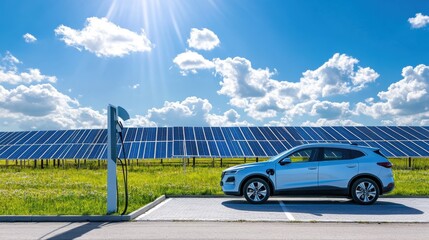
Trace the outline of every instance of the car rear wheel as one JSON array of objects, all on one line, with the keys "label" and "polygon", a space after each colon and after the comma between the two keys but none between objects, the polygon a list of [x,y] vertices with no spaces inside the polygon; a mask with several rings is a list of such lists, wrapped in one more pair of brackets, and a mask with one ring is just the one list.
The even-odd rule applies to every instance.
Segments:
[{"label": "car rear wheel", "polygon": [[243,193],[246,199],[249,203],[255,204],[259,204],[263,203],[267,201],[270,195],[270,188],[267,182],[264,180],[260,178],[252,178],[246,182],[243,188]]},{"label": "car rear wheel", "polygon": [[355,202],[362,205],[369,205],[375,203],[379,196],[379,188],[377,184],[372,180],[368,178],[361,178],[354,182],[352,186],[351,193],[352,197],[354,201]]}]

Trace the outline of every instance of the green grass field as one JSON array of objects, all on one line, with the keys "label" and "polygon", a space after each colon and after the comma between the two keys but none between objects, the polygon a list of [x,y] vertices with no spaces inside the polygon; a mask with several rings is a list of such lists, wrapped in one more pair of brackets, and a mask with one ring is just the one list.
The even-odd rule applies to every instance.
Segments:
[{"label": "green grass field", "polygon": [[[106,170],[74,169],[60,169],[0,168],[0,211],[0,215],[40,215],[106,214]],[[130,198],[128,212],[135,210],[164,194],[186,194],[195,195],[222,194],[219,184],[222,168],[187,168],[185,174],[182,167],[134,167],[129,173],[129,194]],[[119,191],[123,194],[122,172],[118,171]],[[120,209],[123,209],[123,195],[120,195]]]},{"label": "green grass field", "polygon": [[[103,167],[99,169],[93,165],[88,165],[84,168],[76,169],[74,163],[69,163],[68,167],[62,168],[55,168],[51,166],[47,169],[24,167],[0,167],[0,211],[0,215],[102,215],[106,213],[106,171]],[[131,166],[129,173],[129,182],[130,204],[127,212],[131,212],[152,201],[163,194],[172,195],[203,195],[222,194],[219,184],[221,171],[225,169],[225,165],[234,165],[234,162],[225,162],[221,168],[218,161],[212,168],[212,162],[208,160],[206,165],[211,167],[198,166],[194,168],[188,166],[185,171],[178,161],[176,166],[161,166],[156,162],[142,166]],[[426,167],[412,170],[400,167],[394,170],[396,189],[389,195],[412,196],[429,196],[429,171]],[[123,192],[122,173],[118,166],[118,173],[120,197],[120,211],[123,207]]]}]

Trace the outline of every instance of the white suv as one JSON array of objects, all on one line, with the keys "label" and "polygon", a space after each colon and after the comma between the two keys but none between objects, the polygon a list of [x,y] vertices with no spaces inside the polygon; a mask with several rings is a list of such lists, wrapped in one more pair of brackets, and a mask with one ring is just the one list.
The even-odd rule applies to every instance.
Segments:
[{"label": "white suv", "polygon": [[394,187],[394,181],[392,171],[392,165],[385,156],[380,153],[379,149],[354,145],[323,143],[301,145],[281,153],[265,162],[238,165],[222,171],[221,184],[223,192],[228,195],[244,196],[248,202],[257,204],[265,202],[272,195],[333,195],[350,197],[357,203],[366,205],[374,203],[380,195],[392,191]]}]

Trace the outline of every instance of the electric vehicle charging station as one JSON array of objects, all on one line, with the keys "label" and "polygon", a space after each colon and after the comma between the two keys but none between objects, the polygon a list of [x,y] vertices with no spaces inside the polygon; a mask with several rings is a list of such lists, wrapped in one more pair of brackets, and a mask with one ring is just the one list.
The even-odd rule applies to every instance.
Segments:
[{"label": "electric vehicle charging station", "polygon": [[124,122],[130,118],[128,112],[123,108],[119,106],[115,107],[115,106],[109,104],[107,108],[108,117],[107,126],[108,130],[107,139],[107,149],[108,147],[107,158],[108,163],[107,170],[107,214],[111,214],[117,212],[118,208],[117,203],[118,196],[117,185],[117,161],[118,157],[117,146],[118,135],[122,132],[123,127],[119,119],[120,117]]}]

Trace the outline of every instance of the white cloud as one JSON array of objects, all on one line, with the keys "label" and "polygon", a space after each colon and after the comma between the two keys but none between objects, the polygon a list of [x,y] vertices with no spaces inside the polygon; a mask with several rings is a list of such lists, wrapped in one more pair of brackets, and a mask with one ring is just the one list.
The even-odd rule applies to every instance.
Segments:
[{"label": "white cloud", "polygon": [[323,101],[321,102],[316,102],[316,103],[312,105],[312,108],[310,114],[314,116],[318,116],[322,118],[329,119],[329,120],[341,118],[345,116],[347,116],[351,114],[349,102],[335,102]]},{"label": "white cloud", "polygon": [[201,29],[192,28],[191,30],[190,37],[187,41],[190,48],[193,48],[199,50],[211,50],[220,45],[220,41],[217,35],[212,31],[206,28]]},{"label": "white cloud", "polygon": [[258,97],[262,97],[266,94],[268,85],[271,80],[272,73],[267,69],[253,69],[249,60],[244,58],[236,57],[234,58],[228,58],[224,60],[216,59],[214,61],[217,73],[223,77],[222,81],[220,82],[221,88],[218,92],[219,94],[226,95],[233,98]]},{"label": "white cloud", "polygon": [[214,67],[214,63],[206,59],[201,55],[195,52],[191,51],[187,51],[179,54],[174,58],[173,62],[178,66],[181,71],[181,75],[186,75],[190,72],[196,74],[197,70],[204,69],[210,69]]},{"label": "white cloud", "polygon": [[55,30],[55,34],[61,37],[61,38],[67,45],[75,47],[79,50],[84,49],[95,54],[99,57],[120,57],[135,52],[146,52],[151,51],[152,45],[143,30],[140,34],[118,26],[108,20],[109,19],[103,18],[92,17],[86,19],[85,27],[81,30],[76,30],[64,25],[59,26]]},{"label": "white cloud", "polygon": [[319,99],[339,95],[344,95],[362,90],[370,83],[375,81],[379,75],[371,68],[364,68],[357,66],[358,60],[352,57],[342,54],[337,53],[320,67],[315,70],[308,70],[304,72],[299,82],[280,81],[272,79],[274,73],[267,69],[257,69],[253,68],[250,61],[244,58],[237,57],[224,59],[214,59],[216,73],[220,75],[222,79],[220,82],[221,87],[218,93],[230,97],[229,103],[233,106],[241,108],[251,117],[258,120],[275,117],[280,113],[284,113],[292,117],[299,115],[311,114],[326,117],[330,114],[341,112],[342,118],[348,111],[349,103],[331,103],[325,102],[321,104]]},{"label": "white cloud", "polygon": [[21,61],[14,56],[8,51],[7,50],[5,56],[1,58],[1,59],[0,69],[11,71],[17,71],[17,69],[18,69],[16,65],[21,63]]},{"label": "white cloud", "polygon": [[313,99],[315,99],[321,96],[324,97],[335,95],[343,95],[352,92],[356,92],[361,90],[366,87],[369,83],[373,82],[380,76],[373,69],[366,67],[368,68],[357,67],[357,71],[355,70],[358,60],[345,54],[336,53],[326,62],[322,66],[315,70],[308,70],[302,74],[304,75],[300,80],[300,91],[299,95],[304,96],[308,96]]},{"label": "white cloud", "polygon": [[409,18],[408,21],[411,25],[412,28],[422,28],[429,24],[429,16],[424,15],[420,13],[417,13],[414,18]]},{"label": "white cloud", "polygon": [[164,106],[160,108],[150,108],[145,116],[139,115],[125,122],[126,126],[240,126],[245,126],[250,125],[247,121],[239,121],[240,115],[235,110],[231,109],[220,115],[212,114],[212,104],[206,99],[199,98],[191,95],[182,101],[169,102],[171,101],[165,101]]},{"label": "white cloud", "polygon": [[205,116],[211,111],[212,107],[210,103],[207,99],[203,99],[192,96],[193,97],[188,97],[184,100],[180,102],[179,101],[173,102],[165,101],[163,108],[153,108],[148,110],[147,118],[151,121],[156,123],[160,126],[168,126],[175,125],[179,126],[184,125],[192,126],[197,125],[201,125],[201,123],[205,122]]},{"label": "white cloud", "polygon": [[376,119],[382,119],[385,123],[388,120],[392,121],[399,125],[422,124],[426,123],[429,119],[429,66],[421,64],[414,68],[410,66],[403,68],[402,73],[403,79],[390,85],[387,90],[378,93],[379,100],[378,102],[374,100],[363,103],[363,102],[358,103],[356,111],[363,114],[370,116]]},{"label": "white cloud", "polygon": [[19,72],[17,65],[21,62],[9,52],[6,52],[6,56],[1,59],[0,68],[0,83],[19,84],[27,84],[44,82],[48,82],[55,83],[58,79],[54,76],[43,75],[39,69],[29,68],[27,72]]},{"label": "white cloud", "polygon": [[50,84],[38,84],[29,86],[21,85],[9,90],[0,85],[0,107],[1,117],[3,121],[13,122],[18,128],[23,130],[34,129],[59,129],[82,128],[96,128],[105,127],[106,121],[106,116],[88,107],[80,107],[78,101],[60,92]]},{"label": "white cloud", "polygon": [[19,86],[7,88],[8,85],[0,85],[0,121],[4,123],[0,128],[6,130],[55,129],[86,128],[104,128],[106,124],[106,115],[87,107],[82,107],[76,99],[73,99],[57,90],[51,83],[56,82],[56,76],[45,76],[37,69],[29,69],[28,72],[19,72],[17,65],[22,63],[15,57],[11,53],[7,52],[5,57],[1,58],[0,71],[0,83],[15,84]]},{"label": "white cloud", "polygon": [[30,116],[42,116],[47,115],[55,111],[59,107],[67,105],[77,106],[78,102],[63,94],[57,91],[52,85],[48,84],[40,84],[38,85],[32,85],[28,87],[23,85],[20,85],[15,88],[10,90],[2,89],[2,95],[3,101],[0,102],[0,107],[6,109],[10,112],[19,113]]},{"label": "white cloud", "polygon": [[29,33],[27,33],[23,35],[24,41],[27,43],[32,43],[38,40],[37,39],[37,38],[31,34]]},{"label": "white cloud", "polygon": [[272,120],[270,121],[266,124],[263,125],[267,126],[288,126],[292,124],[293,119],[291,117],[287,116],[283,116],[283,117],[279,119],[281,120]]},{"label": "white cloud", "polygon": [[362,126],[362,124],[354,122],[354,121],[347,119],[330,119],[320,118],[315,122],[307,121],[303,123],[302,122],[302,126],[315,126],[313,127],[322,126]]},{"label": "white cloud", "polygon": [[157,125],[156,123],[151,121],[145,116],[140,115],[136,115],[136,116],[131,118],[128,120],[124,122],[124,126],[129,127],[156,127]]},{"label": "white cloud", "polygon": [[240,115],[233,109],[231,109],[227,111],[222,115],[210,114],[207,115],[206,120],[209,126],[250,126],[251,124],[246,121],[239,121],[240,117]]}]

